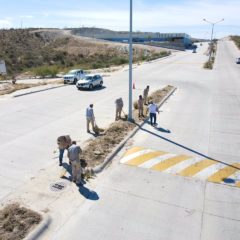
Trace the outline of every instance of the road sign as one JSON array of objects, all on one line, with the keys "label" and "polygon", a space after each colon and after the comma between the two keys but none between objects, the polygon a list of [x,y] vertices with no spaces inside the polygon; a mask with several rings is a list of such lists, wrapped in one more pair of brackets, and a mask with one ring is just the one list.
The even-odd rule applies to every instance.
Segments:
[{"label": "road sign", "polygon": [[0,60],[0,74],[4,74],[8,73],[6,72],[6,68],[5,61],[4,60]]}]

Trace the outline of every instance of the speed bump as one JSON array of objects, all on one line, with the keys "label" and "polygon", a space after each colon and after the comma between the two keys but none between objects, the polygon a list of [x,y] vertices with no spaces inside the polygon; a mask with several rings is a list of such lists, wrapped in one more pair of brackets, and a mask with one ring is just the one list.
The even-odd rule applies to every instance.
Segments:
[{"label": "speed bump", "polygon": [[132,166],[149,169],[157,171],[172,173],[185,177],[192,177],[216,183],[221,183],[226,184],[237,187],[240,187],[240,163],[226,164],[222,162],[208,158],[192,156],[176,154],[171,153],[164,151],[160,151],[152,149],[137,146],[127,150],[121,159],[120,163]]}]

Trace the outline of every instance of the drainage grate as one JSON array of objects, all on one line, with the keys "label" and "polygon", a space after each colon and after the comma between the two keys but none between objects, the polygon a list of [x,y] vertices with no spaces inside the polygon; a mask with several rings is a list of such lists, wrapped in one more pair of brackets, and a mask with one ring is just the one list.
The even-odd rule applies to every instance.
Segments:
[{"label": "drainage grate", "polygon": [[66,183],[62,182],[55,182],[57,183],[52,183],[50,186],[51,191],[58,192],[64,190],[66,187]]}]

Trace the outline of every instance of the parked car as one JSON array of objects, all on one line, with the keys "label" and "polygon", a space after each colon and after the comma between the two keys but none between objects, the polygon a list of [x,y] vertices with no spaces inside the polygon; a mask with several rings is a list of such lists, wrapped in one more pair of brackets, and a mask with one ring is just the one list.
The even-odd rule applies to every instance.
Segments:
[{"label": "parked car", "polygon": [[236,60],[236,64],[240,64],[240,58],[237,58]]},{"label": "parked car", "polygon": [[85,75],[85,77],[77,82],[76,86],[78,89],[79,91],[82,87],[82,89],[87,89],[91,90],[95,87],[104,85],[103,84],[103,79],[100,75],[96,74],[88,74],[90,75]]},{"label": "parked car", "polygon": [[82,79],[85,75],[83,71],[84,70],[79,69],[75,69],[68,72],[68,73],[63,76],[64,81],[64,85],[65,84],[69,83],[76,84],[78,80]]}]

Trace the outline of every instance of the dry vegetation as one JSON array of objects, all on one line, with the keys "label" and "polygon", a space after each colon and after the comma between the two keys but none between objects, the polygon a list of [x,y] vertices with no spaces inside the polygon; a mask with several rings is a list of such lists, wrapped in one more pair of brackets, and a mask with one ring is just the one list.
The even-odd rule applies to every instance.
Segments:
[{"label": "dry vegetation", "polygon": [[37,213],[31,210],[24,207],[20,207],[19,204],[15,203],[16,204],[10,204],[3,208],[0,212],[0,240],[20,240],[24,238],[32,228],[38,224],[39,224],[42,219],[42,217]]},{"label": "dry vegetation", "polygon": [[18,90],[20,90],[34,87],[42,85],[46,85],[46,83],[38,83],[34,84],[18,83],[14,84],[8,83],[0,83],[0,95],[2,95],[9,94]]},{"label": "dry vegetation", "polygon": [[[100,164],[104,161],[108,154],[112,152],[113,148],[119,144],[126,136],[131,130],[133,130],[136,125],[137,124],[129,122],[125,120],[120,120],[113,123],[107,128],[103,134],[96,137],[96,139],[90,141],[87,145],[83,150],[83,154],[81,155],[81,159],[87,162],[88,167],[94,167]],[[161,89],[156,91],[152,93],[149,97],[149,101],[152,100],[156,103],[160,103],[161,101],[173,88],[173,87],[169,85]],[[136,108],[133,112],[133,116],[136,123],[139,121],[137,110]],[[145,110],[146,112],[146,106],[144,106]],[[144,120],[143,118],[139,120]]]},{"label": "dry vegetation", "polygon": [[240,36],[231,36],[231,38],[234,42],[238,48],[239,50],[240,48]]},{"label": "dry vegetation", "polygon": [[[128,45],[119,43],[115,43],[76,36],[71,34],[71,31],[56,29],[49,30],[43,29],[39,30],[29,29],[12,29],[10,30],[0,30],[0,59],[4,59],[6,63],[8,74],[12,75],[24,72],[29,71],[36,75],[56,75],[58,72],[67,71],[71,68],[91,69],[104,68],[128,63]],[[160,48],[136,45],[134,46],[133,57],[135,62],[138,61],[152,60],[158,58],[169,55],[171,53]]]},{"label": "dry vegetation", "polygon": [[132,130],[135,126],[135,125],[136,124],[132,123],[126,121],[120,120],[119,121],[112,123],[102,136],[99,136],[95,139],[90,141],[88,145],[84,148],[83,153],[80,157],[86,161],[89,167],[94,167],[98,165],[103,162],[107,155],[112,151],[114,147],[122,141],[128,132]]},{"label": "dry vegetation", "polygon": [[209,47],[208,52],[210,53],[211,51],[211,57],[208,61],[204,63],[203,67],[206,69],[211,69],[209,70],[213,69],[213,66],[215,61],[215,57],[217,49],[217,41],[215,40],[213,40],[212,44],[209,45]]}]

